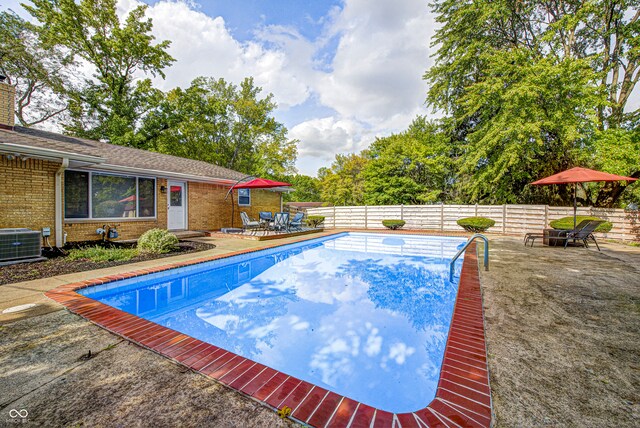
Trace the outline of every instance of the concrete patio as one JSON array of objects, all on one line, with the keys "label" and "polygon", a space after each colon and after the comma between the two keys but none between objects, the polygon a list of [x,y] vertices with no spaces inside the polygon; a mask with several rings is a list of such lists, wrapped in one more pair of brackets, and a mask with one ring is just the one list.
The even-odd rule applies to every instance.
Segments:
[{"label": "concrete patio", "polygon": [[[603,242],[603,250],[572,248],[524,247],[520,238],[491,236],[491,270],[481,273],[495,426],[637,426],[640,413],[640,248]],[[0,312],[8,308],[31,303],[38,304],[33,309],[0,315],[0,389],[3,393],[0,405],[0,422],[17,422],[8,416],[11,409],[26,409],[30,415],[24,421],[31,425],[169,426],[287,426],[293,422],[280,419],[274,412],[233,391],[124,340],[68,312],[42,296],[43,292],[65,283],[210,255],[270,245],[275,243],[240,239],[211,237],[199,239],[216,244],[216,248],[208,251],[95,271],[0,286]],[[292,242],[302,238],[283,238],[278,243]]]}]

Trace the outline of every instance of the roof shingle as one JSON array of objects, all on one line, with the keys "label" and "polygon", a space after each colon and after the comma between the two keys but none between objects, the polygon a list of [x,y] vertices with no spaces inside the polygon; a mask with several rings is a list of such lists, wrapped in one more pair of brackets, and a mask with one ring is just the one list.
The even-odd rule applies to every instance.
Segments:
[{"label": "roof shingle", "polygon": [[0,143],[5,143],[74,153],[82,155],[96,156],[105,159],[105,164],[133,168],[198,176],[209,179],[241,180],[246,174],[206,162],[169,155],[91,140],[67,136],[50,132],[17,126],[12,130],[0,129]]}]

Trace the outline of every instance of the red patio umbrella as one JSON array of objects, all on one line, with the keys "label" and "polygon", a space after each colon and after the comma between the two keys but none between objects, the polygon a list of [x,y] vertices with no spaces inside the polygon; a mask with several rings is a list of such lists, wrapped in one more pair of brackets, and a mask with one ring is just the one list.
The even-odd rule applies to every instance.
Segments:
[{"label": "red patio umbrella", "polygon": [[533,182],[532,185],[572,184],[574,184],[574,230],[576,226],[577,210],[577,183],[592,182],[599,182],[603,181],[607,182],[620,181],[624,181],[631,182],[636,180],[636,178],[629,177],[612,174],[580,167],[575,167],[570,169]]},{"label": "red patio umbrella", "polygon": [[235,189],[242,188],[242,189],[249,188],[265,188],[284,187],[288,187],[292,186],[290,183],[282,182],[261,178],[255,178],[253,180],[233,186]]}]

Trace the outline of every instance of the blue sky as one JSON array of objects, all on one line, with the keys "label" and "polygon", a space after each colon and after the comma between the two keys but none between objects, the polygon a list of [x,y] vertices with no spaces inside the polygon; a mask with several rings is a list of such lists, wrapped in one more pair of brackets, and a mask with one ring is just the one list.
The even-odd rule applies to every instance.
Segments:
[{"label": "blue sky", "polygon": [[[166,80],[156,79],[155,84],[163,90],[188,86],[193,78],[201,75],[219,77],[235,83],[250,75],[265,93],[272,93],[278,106],[274,117],[287,126],[290,138],[299,139],[297,168],[301,173],[315,175],[319,167],[329,166],[336,153],[356,152],[365,148],[376,138],[403,130],[417,114],[431,114],[424,104],[427,88],[422,76],[431,64],[430,38],[434,31],[434,22],[426,0],[244,0],[240,1],[146,0],[154,26],[153,32],[158,40],[171,39],[170,52],[177,60],[166,72]],[[119,13],[124,15],[142,0],[118,0]],[[10,8],[24,16],[17,0],[0,0],[0,8]]]}]

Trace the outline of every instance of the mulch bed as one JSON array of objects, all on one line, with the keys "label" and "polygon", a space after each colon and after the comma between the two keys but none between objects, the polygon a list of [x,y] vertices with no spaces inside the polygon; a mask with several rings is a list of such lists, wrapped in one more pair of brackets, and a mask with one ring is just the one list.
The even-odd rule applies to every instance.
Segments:
[{"label": "mulch bed", "polygon": [[148,254],[139,255],[129,260],[125,261],[94,262],[86,260],[68,260],[64,257],[56,257],[42,262],[26,263],[21,263],[0,267],[0,285],[32,280],[65,274],[99,269],[178,255],[203,251],[215,248],[215,245],[206,243],[187,241],[181,241],[178,245],[177,249],[169,253],[160,255]]}]

